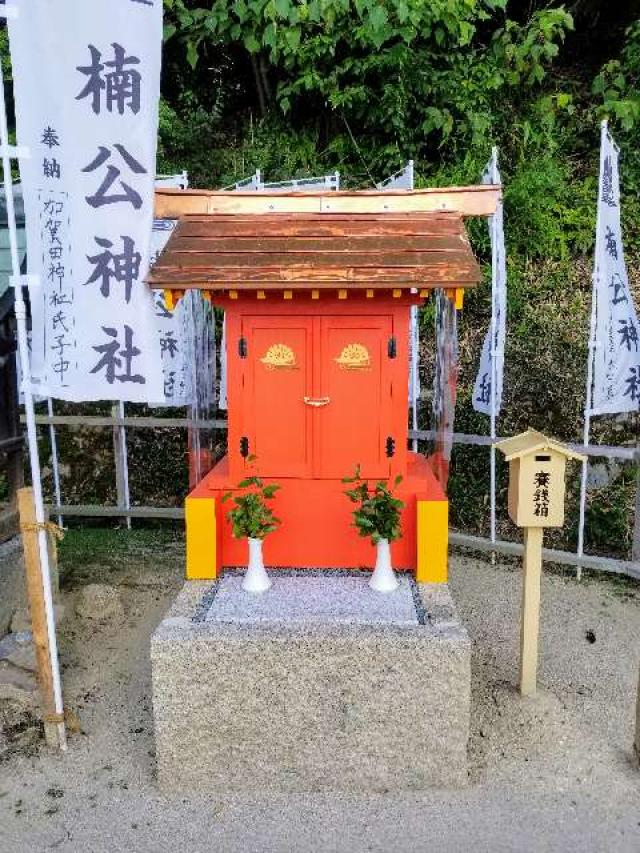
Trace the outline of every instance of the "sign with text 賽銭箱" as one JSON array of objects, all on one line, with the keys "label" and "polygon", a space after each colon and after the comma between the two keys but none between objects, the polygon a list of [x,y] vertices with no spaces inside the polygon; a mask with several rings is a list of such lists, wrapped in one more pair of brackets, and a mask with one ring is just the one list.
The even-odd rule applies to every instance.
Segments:
[{"label": "sign with text \u8cfd\u92ad\u7bb1", "polygon": [[162,31],[162,0],[118,0],[79,3],[74,0],[13,0],[19,11],[9,22],[18,144],[29,149],[29,157],[20,161],[25,207],[29,275],[32,312],[32,373],[36,392],[73,401],[100,399],[160,402],[163,398],[163,378],[152,295],[143,282],[148,266],[153,208]]}]

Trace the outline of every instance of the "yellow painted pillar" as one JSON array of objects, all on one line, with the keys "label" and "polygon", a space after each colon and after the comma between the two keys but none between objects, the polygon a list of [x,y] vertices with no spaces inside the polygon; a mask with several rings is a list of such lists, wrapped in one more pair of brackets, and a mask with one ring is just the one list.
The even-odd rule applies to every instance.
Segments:
[{"label": "yellow painted pillar", "polygon": [[422,500],[418,497],[416,502],[417,514],[416,536],[417,544],[416,583],[447,583],[448,577],[448,500]]},{"label": "yellow painted pillar", "polygon": [[215,579],[218,575],[221,561],[220,546],[220,532],[216,509],[216,499],[212,497],[202,498],[198,497],[194,498],[187,497],[185,501],[186,545],[186,579]]}]

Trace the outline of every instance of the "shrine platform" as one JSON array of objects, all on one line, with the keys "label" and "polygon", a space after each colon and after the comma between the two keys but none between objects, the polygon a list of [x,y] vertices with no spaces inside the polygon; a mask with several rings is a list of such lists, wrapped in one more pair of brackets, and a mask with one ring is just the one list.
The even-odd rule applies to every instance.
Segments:
[{"label": "shrine platform", "polygon": [[188,581],[153,636],[151,646],[155,732],[159,785],[164,791],[227,793],[233,791],[397,791],[466,784],[470,702],[470,642],[459,622],[446,584],[418,584],[406,574],[393,594],[374,593],[368,586],[368,572],[308,570],[271,572],[273,587],[259,597],[241,590],[241,572],[224,572],[216,582]]},{"label": "shrine platform", "polygon": [[[368,539],[360,537],[353,525],[353,506],[344,494],[346,487],[339,479],[288,478],[265,478],[265,483],[278,482],[281,486],[272,503],[275,514],[281,521],[280,528],[264,540],[264,558],[266,566],[282,568],[374,568],[375,548]],[[445,583],[447,579],[448,501],[440,483],[434,474],[429,460],[420,454],[408,453],[407,474],[395,491],[405,504],[401,518],[402,538],[391,545],[393,568],[414,572],[417,580],[424,583]],[[216,579],[223,568],[247,564],[247,541],[234,539],[226,514],[232,503],[222,504],[221,497],[238,484],[230,478],[228,458],[224,457],[204,478],[186,499],[187,579]]]}]

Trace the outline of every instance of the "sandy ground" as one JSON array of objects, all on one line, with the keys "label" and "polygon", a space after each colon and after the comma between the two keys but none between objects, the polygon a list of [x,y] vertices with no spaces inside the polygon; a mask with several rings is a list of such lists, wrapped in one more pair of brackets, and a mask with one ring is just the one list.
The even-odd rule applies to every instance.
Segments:
[{"label": "sandy ground", "polygon": [[[540,695],[524,702],[515,693],[519,575],[516,565],[492,565],[462,556],[453,557],[451,586],[474,643],[472,733],[470,744],[471,778],[467,789],[430,791],[422,794],[316,795],[211,798],[196,795],[172,798],[159,795],[154,783],[154,750],[148,650],[149,637],[181,583],[180,548],[152,570],[129,571],[118,577],[126,619],[97,625],[71,616],[60,637],[66,702],[77,710],[83,731],[71,735],[67,754],[62,757],[33,746],[26,733],[11,757],[0,765],[0,849],[1,853],[151,851],[272,853],[276,851],[356,853],[367,851],[579,851],[640,852],[640,771],[633,768],[631,751],[640,648],[640,587],[607,579],[575,580],[550,573],[544,576]],[[69,610],[77,591],[64,593]]]}]

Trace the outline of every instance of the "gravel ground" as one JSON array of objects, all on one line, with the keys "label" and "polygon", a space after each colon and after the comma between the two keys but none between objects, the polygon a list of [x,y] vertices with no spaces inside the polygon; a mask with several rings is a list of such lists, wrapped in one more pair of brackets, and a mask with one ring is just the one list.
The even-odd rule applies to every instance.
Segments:
[{"label": "gravel ground", "polygon": [[[70,735],[68,754],[61,757],[37,746],[27,730],[0,769],[0,852],[87,851],[94,853],[179,851],[330,853],[429,851],[564,851],[640,851],[640,772],[633,767],[631,750],[640,649],[640,587],[606,578],[581,581],[546,572],[543,580],[540,691],[535,699],[521,700],[515,691],[518,646],[519,568],[459,556],[452,559],[452,591],[474,642],[472,727],[469,786],[459,791],[438,790],[419,794],[239,796],[221,798],[160,796],[155,787],[152,713],[150,697],[149,637],[181,583],[177,552],[173,570],[159,560],[157,570],[126,573],[117,579],[125,616],[101,623],[69,617],[60,635],[66,703],[77,711],[81,730]],[[71,612],[77,589],[63,594]]]}]

